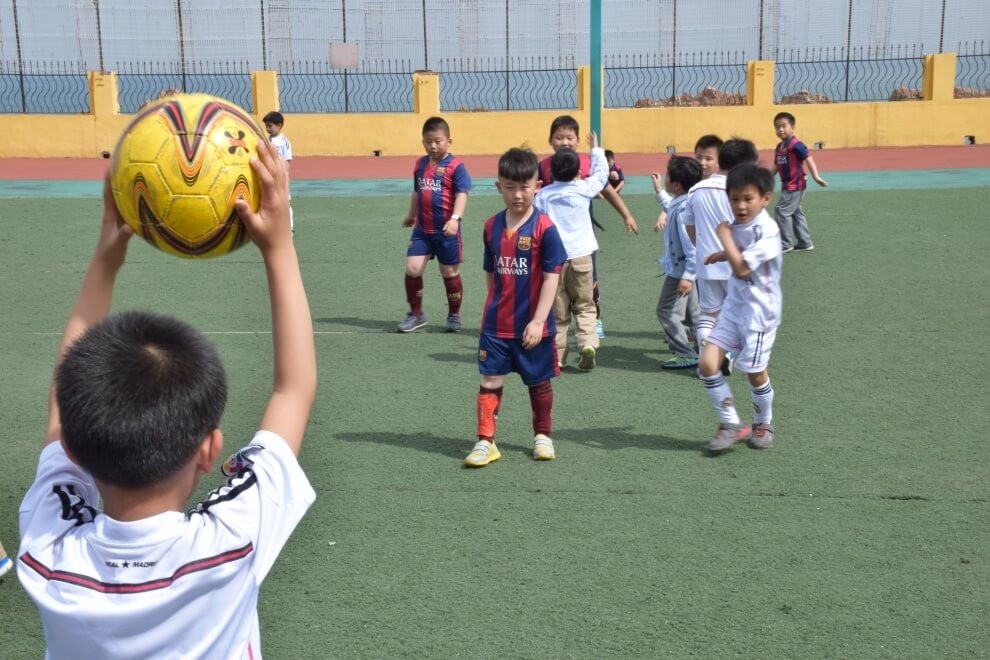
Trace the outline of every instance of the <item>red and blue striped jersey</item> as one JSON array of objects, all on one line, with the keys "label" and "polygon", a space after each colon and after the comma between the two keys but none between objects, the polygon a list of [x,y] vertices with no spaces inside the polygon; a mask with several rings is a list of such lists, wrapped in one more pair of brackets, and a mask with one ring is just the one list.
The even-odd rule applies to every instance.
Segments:
[{"label": "red and blue striped jersey", "polygon": [[[548,156],[539,163],[539,179],[543,187],[555,182],[552,172],[551,165],[552,156]],[[590,176],[591,168],[590,156],[585,153],[579,153],[579,159],[580,163],[579,174],[580,178],[584,179]]]},{"label": "red and blue striped jersey", "polygon": [[428,234],[443,232],[443,226],[450,217],[453,209],[455,195],[459,193],[468,193],[471,187],[471,179],[463,161],[449,153],[436,164],[430,162],[429,156],[423,156],[417,161],[414,171],[414,190],[417,195],[418,210],[416,223],[418,228]]},{"label": "red and blue striped jersey", "polygon": [[[487,220],[484,227],[484,270],[494,276],[485,305],[481,327],[482,333],[508,339],[520,339],[537,306],[545,273],[559,273],[567,257],[557,229],[550,218],[534,208],[529,218],[511,233],[506,230],[506,211],[502,211]],[[552,309],[544,326],[543,337],[555,336],[556,332]]]},{"label": "red and blue striped jersey", "polygon": [[804,161],[810,156],[806,145],[795,137],[791,137],[780,142],[775,149],[775,162],[781,181],[783,191],[801,191],[806,189],[806,180],[804,172]]}]

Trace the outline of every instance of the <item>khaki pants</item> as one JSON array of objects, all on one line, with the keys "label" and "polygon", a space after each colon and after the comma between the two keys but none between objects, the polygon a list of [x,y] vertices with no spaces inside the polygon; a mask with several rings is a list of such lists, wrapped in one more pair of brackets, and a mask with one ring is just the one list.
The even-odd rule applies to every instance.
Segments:
[{"label": "khaki pants", "polygon": [[556,345],[558,356],[566,354],[570,324],[572,316],[576,319],[576,329],[575,336],[578,349],[590,346],[597,349],[600,343],[595,329],[596,311],[593,295],[594,282],[592,256],[588,255],[566,261],[562,268],[553,308],[557,330]]}]

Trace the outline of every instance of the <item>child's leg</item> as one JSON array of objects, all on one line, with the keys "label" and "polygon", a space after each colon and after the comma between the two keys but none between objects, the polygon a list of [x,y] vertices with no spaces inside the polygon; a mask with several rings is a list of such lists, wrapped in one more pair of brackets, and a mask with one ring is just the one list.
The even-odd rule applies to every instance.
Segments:
[{"label": "child's leg", "polygon": [[556,361],[561,368],[565,365],[568,348],[568,337],[571,320],[572,299],[570,295],[568,283],[571,275],[572,267],[571,262],[567,260],[562,267],[553,306],[553,312],[557,333],[555,339]]},{"label": "child's leg", "polygon": [[[800,198],[795,199],[793,192],[785,191],[781,191],[780,195],[775,206],[774,217],[779,229],[782,248],[787,249],[793,247],[794,243],[794,239],[792,227],[795,209],[799,208]],[[794,206],[796,201],[798,206]]]},{"label": "child's leg", "polygon": [[594,269],[591,255],[570,260],[571,267],[567,284],[571,300],[571,308],[576,320],[576,342],[579,349],[590,347],[597,349],[600,343],[596,327],[596,308],[594,298]]},{"label": "child's leg", "polygon": [[755,424],[771,424],[773,415],[772,410],[774,391],[767,370],[756,373],[746,374],[751,387],[754,414],[753,419]]},{"label": "child's leg", "polygon": [[477,398],[477,437],[481,440],[494,443],[497,419],[503,392],[504,376],[482,376],[482,381]]},{"label": "child's leg", "polygon": [[702,352],[712,330],[715,326],[726,294],[727,282],[723,280],[699,279],[695,281],[699,297],[699,312],[696,330],[696,338]]},{"label": "child's leg", "polygon": [[422,300],[423,296],[423,281],[422,276],[429,259],[429,255],[407,255],[405,274],[405,288],[407,301],[410,309],[410,314],[417,316],[423,316]]},{"label": "child's leg", "polygon": [[450,265],[440,264],[440,271],[445,287],[448,304],[448,315],[459,315],[462,302],[463,292],[463,284],[458,265]]},{"label": "child's leg", "polygon": [[796,196],[796,207],[793,214],[794,241],[794,246],[798,248],[807,248],[813,244],[806,217],[803,211],[802,204],[804,191],[798,191],[792,194]]},{"label": "child's leg", "polygon": [[726,353],[722,347],[710,342],[703,347],[699,365],[699,375],[711,402],[719,417],[720,423],[736,425],[740,423],[740,418],[736,410],[731,390],[725,378],[720,369]]},{"label": "child's leg", "polygon": [[675,277],[666,276],[658,305],[658,316],[668,338],[670,352],[676,356],[683,356],[694,357],[696,353],[688,341],[684,322],[688,301],[688,296],[679,296],[677,290],[680,280]]},{"label": "child's leg", "polygon": [[550,436],[552,432],[552,416],[553,392],[550,380],[545,380],[539,383],[529,386],[529,393],[533,417],[533,425],[534,435],[543,435]]}]

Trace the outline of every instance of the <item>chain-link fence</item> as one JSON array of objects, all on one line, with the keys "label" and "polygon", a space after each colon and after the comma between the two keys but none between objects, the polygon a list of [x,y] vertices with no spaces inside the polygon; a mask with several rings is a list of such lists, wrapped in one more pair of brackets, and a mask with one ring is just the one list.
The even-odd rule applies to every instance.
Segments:
[{"label": "chain-link fence", "polygon": [[[584,0],[146,0],[0,0],[0,112],[79,112],[77,70],[113,70],[121,74],[121,107],[128,112],[166,86],[222,94],[249,106],[249,71],[280,71],[284,110],[292,112],[394,112],[412,109],[408,75],[419,68],[440,71],[444,108],[507,110],[571,106],[576,92],[572,69],[589,61],[590,12]],[[990,38],[990,3],[982,0],[712,0],[603,0],[602,40],[607,105],[730,103],[743,90],[745,59],[783,59],[777,98],[803,93],[836,101],[886,98],[889,85],[913,90],[920,65],[915,54],[971,49],[959,57],[968,81],[984,82]],[[330,60],[331,45],[353,48],[354,64],[345,68]]]}]

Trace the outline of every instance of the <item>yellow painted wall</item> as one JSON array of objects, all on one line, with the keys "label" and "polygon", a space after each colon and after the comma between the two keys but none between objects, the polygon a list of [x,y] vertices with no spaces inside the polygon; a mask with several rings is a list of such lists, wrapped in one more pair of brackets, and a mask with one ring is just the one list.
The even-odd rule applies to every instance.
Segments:
[{"label": "yellow painted wall", "polygon": [[[774,62],[751,62],[748,67],[747,106],[603,109],[602,116],[603,141],[616,152],[660,153],[672,144],[678,151],[689,151],[700,134],[739,135],[753,140],[759,148],[771,148],[777,141],[772,128],[772,115],[784,109],[797,117],[797,133],[805,143],[823,142],[826,148],[944,145],[963,144],[963,136],[974,135],[979,143],[990,141],[990,99],[952,99],[956,60],[952,53],[924,57],[924,101],[914,101],[776,106],[773,102]],[[421,155],[420,133],[423,121],[439,108],[439,76],[433,73],[415,73],[411,82],[417,112],[358,114],[289,114],[285,130],[292,141],[295,155],[365,156],[379,150],[384,157]],[[117,137],[133,116],[119,114],[115,74],[91,72],[89,78],[92,111],[85,115],[3,115],[5,133],[19,138],[0,142],[0,157],[99,157],[103,151],[112,151]],[[579,109],[503,112],[444,112],[451,126],[455,152],[461,155],[499,154],[511,146],[528,145],[540,153],[550,151],[547,144],[550,121],[559,114],[572,114],[585,130],[588,125],[590,90],[586,66],[578,69]],[[255,105],[267,113],[278,98],[278,81],[275,72],[257,72],[253,77]]]}]

